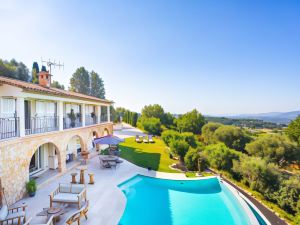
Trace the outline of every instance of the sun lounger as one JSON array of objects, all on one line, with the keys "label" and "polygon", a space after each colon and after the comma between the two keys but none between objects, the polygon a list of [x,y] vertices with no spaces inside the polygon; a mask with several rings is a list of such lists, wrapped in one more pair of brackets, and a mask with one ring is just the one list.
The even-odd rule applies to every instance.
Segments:
[{"label": "sun lounger", "polygon": [[136,135],[135,141],[138,143],[141,143],[142,142],[139,135]]},{"label": "sun lounger", "polygon": [[147,136],[149,137],[149,143],[154,143],[154,141],[152,135]]},{"label": "sun lounger", "polygon": [[148,136],[144,136],[143,139],[144,144],[145,143],[149,143],[148,138]]}]

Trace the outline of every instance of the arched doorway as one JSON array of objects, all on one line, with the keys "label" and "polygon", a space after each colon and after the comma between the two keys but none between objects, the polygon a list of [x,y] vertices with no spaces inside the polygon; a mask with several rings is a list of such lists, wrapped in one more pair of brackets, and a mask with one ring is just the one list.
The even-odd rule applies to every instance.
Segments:
[{"label": "arched doorway", "polygon": [[50,174],[61,172],[61,157],[60,152],[58,148],[55,144],[49,142],[41,145],[36,149],[31,158],[29,164],[29,178],[32,179],[45,179],[45,177],[44,173],[52,173]]},{"label": "arched doorway", "polygon": [[76,135],[72,137],[71,137],[67,143],[66,150],[66,163],[67,167],[71,166],[73,163],[74,162],[79,160],[81,156],[81,152],[85,150],[84,148],[84,144],[83,140],[80,136]]},{"label": "arched doorway", "polygon": [[103,134],[103,136],[105,136],[109,135],[109,130],[106,128],[105,127]]},{"label": "arched doorway", "polygon": [[90,136],[92,137],[90,138],[89,139],[89,143],[88,143],[90,148],[88,148],[94,150],[99,151],[100,147],[100,145],[98,144],[95,145],[93,141],[94,139],[95,141],[95,139],[100,137],[97,131],[92,131]]}]

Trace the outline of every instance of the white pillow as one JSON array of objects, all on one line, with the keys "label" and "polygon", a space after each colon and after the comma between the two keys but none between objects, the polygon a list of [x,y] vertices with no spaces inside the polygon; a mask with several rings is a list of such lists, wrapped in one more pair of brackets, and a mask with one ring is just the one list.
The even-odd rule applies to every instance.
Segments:
[{"label": "white pillow", "polygon": [[8,210],[7,205],[5,205],[1,208],[0,213],[0,221],[3,220],[5,220],[8,215]]},{"label": "white pillow", "polygon": [[76,194],[82,193],[80,192],[86,187],[84,185],[80,184],[72,184],[71,193]]},{"label": "white pillow", "polygon": [[59,187],[59,192],[64,193],[70,193],[71,191],[71,185],[69,184],[60,184]]}]

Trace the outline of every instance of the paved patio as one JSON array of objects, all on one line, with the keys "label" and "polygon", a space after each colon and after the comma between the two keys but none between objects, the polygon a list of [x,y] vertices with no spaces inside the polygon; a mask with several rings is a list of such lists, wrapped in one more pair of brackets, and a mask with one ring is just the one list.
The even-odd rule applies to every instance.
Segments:
[{"label": "paved patio", "polygon": [[[122,192],[118,189],[117,185],[122,182],[138,174],[164,178],[181,179],[186,179],[185,174],[174,174],[151,171],[138,167],[124,160],[117,168],[105,169],[100,168],[100,165],[98,159],[98,155],[89,161],[88,165],[88,169],[85,174],[87,182],[88,178],[88,173],[92,172],[95,176],[95,185],[87,185],[87,196],[90,201],[90,209],[88,215],[89,219],[86,221],[82,220],[83,224],[92,225],[114,225],[118,224],[126,205],[126,199]],[[28,204],[28,211],[27,213],[29,217],[33,217],[33,222],[44,222],[46,217],[36,217],[36,214],[40,212],[44,207],[49,207],[49,194],[57,187],[59,183],[68,183],[71,181],[71,177],[70,173],[74,172],[78,172],[75,168],[59,178],[49,183],[37,191],[36,196],[32,198],[28,197],[18,202],[17,204],[25,203]],[[67,207],[70,211],[64,215],[63,214],[61,221],[57,224],[63,224],[68,215],[77,209],[72,206]]]}]

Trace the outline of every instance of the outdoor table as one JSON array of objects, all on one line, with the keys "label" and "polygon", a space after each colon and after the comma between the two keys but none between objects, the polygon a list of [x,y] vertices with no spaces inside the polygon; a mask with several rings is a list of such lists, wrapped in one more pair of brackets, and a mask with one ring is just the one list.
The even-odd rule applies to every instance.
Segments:
[{"label": "outdoor table", "polygon": [[60,216],[66,213],[67,212],[66,207],[67,206],[63,205],[59,207],[42,208],[44,209],[39,213],[38,212],[37,216],[45,216],[47,217],[47,221],[52,215],[53,217],[53,223],[55,223],[59,222],[60,218]]},{"label": "outdoor table", "polygon": [[85,182],[84,171],[87,170],[87,166],[79,166],[78,165],[77,170],[80,170],[80,179],[79,183],[81,184],[85,184]]},{"label": "outdoor table", "polygon": [[118,157],[109,155],[107,156],[102,156],[101,158],[103,162],[116,162],[118,159]]}]

